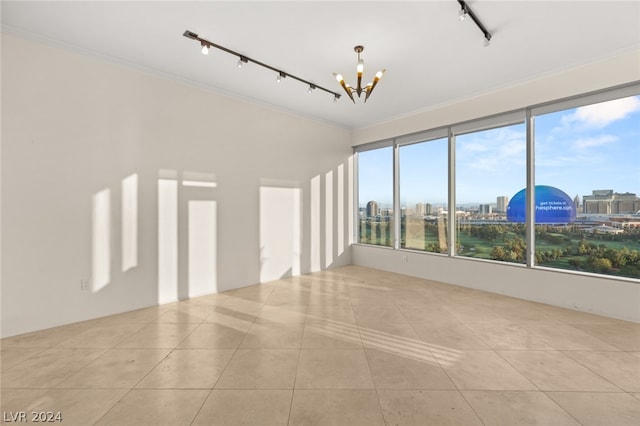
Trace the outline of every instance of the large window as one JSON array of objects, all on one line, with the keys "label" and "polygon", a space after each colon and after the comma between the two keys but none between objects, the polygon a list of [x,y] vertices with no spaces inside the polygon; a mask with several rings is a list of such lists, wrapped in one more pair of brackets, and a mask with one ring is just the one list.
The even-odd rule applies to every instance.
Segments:
[{"label": "large window", "polygon": [[401,230],[400,247],[410,249],[425,250],[430,252],[447,253],[447,235],[448,165],[448,139],[438,139],[430,141],[401,146],[399,150],[400,199],[401,213]]},{"label": "large window", "polygon": [[386,246],[393,246],[393,152],[391,146],[358,153],[358,206],[359,228],[358,242]]},{"label": "large window", "polygon": [[467,257],[524,264],[528,267],[547,267],[630,278],[640,279],[640,84],[636,83],[574,98],[529,107],[525,109],[378,142],[374,147],[356,147],[358,162],[358,242],[363,243]]},{"label": "large window", "polygon": [[456,136],[456,161],[455,165],[456,177],[456,253],[462,256],[524,263],[526,256],[526,232],[524,216],[520,218],[507,217],[507,208],[509,200],[526,187],[526,135],[524,123],[498,128],[474,132]]},{"label": "large window", "polygon": [[536,242],[535,260],[537,265],[639,278],[640,274],[640,181],[640,96],[632,96],[544,114],[535,118]]}]

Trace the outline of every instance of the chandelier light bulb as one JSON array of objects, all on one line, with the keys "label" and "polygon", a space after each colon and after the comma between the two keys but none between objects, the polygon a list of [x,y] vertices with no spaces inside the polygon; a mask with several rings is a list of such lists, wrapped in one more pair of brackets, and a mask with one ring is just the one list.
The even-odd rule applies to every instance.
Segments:
[{"label": "chandelier light bulb", "polygon": [[361,58],[358,62],[357,67],[357,73],[361,75],[363,73],[364,67],[364,62]]}]

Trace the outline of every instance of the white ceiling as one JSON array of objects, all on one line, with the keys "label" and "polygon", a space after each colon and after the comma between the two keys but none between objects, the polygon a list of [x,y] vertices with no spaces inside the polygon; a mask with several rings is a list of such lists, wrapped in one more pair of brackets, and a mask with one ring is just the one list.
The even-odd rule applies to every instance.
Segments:
[{"label": "white ceiling", "polygon": [[[144,68],[219,91],[352,128],[358,128],[473,96],[530,79],[640,48],[640,1],[503,1],[471,0],[467,2],[493,36],[491,46],[483,48],[483,35],[470,19],[458,22],[459,5],[456,0],[402,2],[398,1],[374,2],[297,1],[279,2],[96,1],[6,1],[2,0],[2,30],[48,41]],[[275,73],[250,63],[238,70],[235,57],[213,49],[208,56],[201,55],[198,42],[183,37],[184,30],[190,30],[209,40],[332,90],[343,93],[331,73],[340,71],[351,85],[355,85],[356,44],[364,44],[365,84],[378,69],[386,68],[387,72],[367,103],[353,104],[346,95],[334,104],[332,95],[317,90],[309,96],[306,86],[289,78],[277,85]]]}]

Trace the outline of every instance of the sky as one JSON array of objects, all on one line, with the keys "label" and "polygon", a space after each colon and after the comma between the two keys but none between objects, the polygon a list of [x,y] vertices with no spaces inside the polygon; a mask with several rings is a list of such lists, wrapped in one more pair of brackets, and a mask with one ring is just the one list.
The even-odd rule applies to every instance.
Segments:
[{"label": "sky", "polygon": [[[535,171],[536,185],[548,185],[561,189],[571,197],[589,195],[596,189],[610,189],[616,192],[632,192],[640,196],[640,95],[557,112],[535,117]],[[524,123],[511,126],[456,136],[456,204],[496,204],[496,197],[505,195],[510,198],[526,186],[526,138]],[[447,142],[445,138],[400,148],[400,190],[401,204],[413,208],[416,203],[447,204]],[[375,200],[384,208],[392,205],[392,148],[387,148],[359,153],[359,203],[361,207],[371,200]]]}]

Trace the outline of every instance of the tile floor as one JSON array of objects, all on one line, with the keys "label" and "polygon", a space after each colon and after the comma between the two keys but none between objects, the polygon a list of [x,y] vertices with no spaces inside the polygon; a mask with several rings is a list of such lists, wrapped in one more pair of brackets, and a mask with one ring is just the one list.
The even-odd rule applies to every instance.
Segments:
[{"label": "tile floor", "polygon": [[1,420],[17,411],[61,412],[65,425],[315,425],[600,425],[640,425],[640,325],[356,266],[332,270],[22,335],[0,340]]}]

